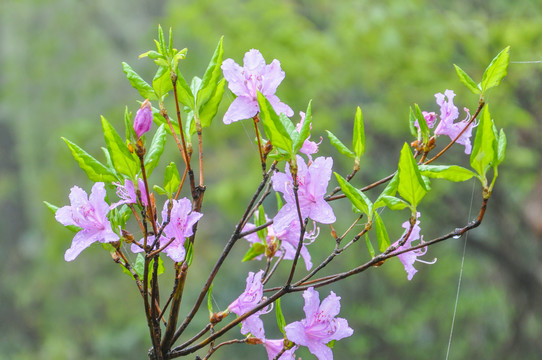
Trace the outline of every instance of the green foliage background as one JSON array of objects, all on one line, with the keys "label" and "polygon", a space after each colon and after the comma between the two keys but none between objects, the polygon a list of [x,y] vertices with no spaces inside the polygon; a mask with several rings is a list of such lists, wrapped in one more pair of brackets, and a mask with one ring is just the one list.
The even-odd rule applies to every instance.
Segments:
[{"label": "green foliage background", "polygon": [[[0,357],[10,359],[144,359],[149,344],[141,301],[135,287],[97,245],[84,252],[74,263],[64,263],[63,256],[72,236],[56,222],[41,200],[63,206],[74,183],[90,191],[91,184],[73,161],[60,136],[66,136],[98,157],[103,142],[98,116],[103,115],[120,130],[125,104],[134,112],[140,99],[121,73],[121,60],[149,79],[154,69],[148,60],[137,60],[137,56],[151,47],[158,23],[174,30],[176,47],[188,47],[188,58],[182,63],[185,78],[202,74],[220,36],[224,35],[225,56],[240,62],[245,51],[258,47],[268,62],[278,57],[287,75],[278,95],[298,113],[313,98],[314,139],[327,128],[343,139],[349,139],[356,106],[363,108],[368,149],[356,184],[364,184],[393,172],[402,143],[408,139],[408,106],[416,101],[423,110],[438,111],[432,94],[451,88],[457,93],[456,104],[474,109],[476,99],[459,83],[452,65],[456,63],[477,80],[492,57],[505,46],[511,45],[511,61],[542,60],[542,3],[538,0],[441,1],[285,0],[272,2],[235,0],[131,1],[6,0],[0,4],[0,272]],[[542,286],[542,231],[541,116],[542,64],[512,63],[506,80],[489,98],[496,123],[507,131],[508,151],[484,224],[469,235],[450,359],[486,358],[503,359],[538,359],[542,351]],[[435,265],[418,264],[419,272],[410,283],[397,260],[332,287],[343,299],[341,313],[355,330],[355,335],[336,344],[335,358],[406,359],[445,358],[465,238],[431,248],[426,258],[439,257]],[[213,263],[257,181],[259,168],[251,127],[240,122],[226,127],[217,118],[206,140],[208,188],[204,210],[200,254],[188,281],[197,284]],[[427,239],[467,223],[469,211],[477,212],[479,190],[473,181],[453,187],[435,182],[435,189],[422,204],[422,230]],[[238,264],[231,260],[215,291],[216,307],[223,309],[244,287],[244,276],[258,264]],[[251,357],[265,358],[264,348],[234,347],[215,354],[216,359]],[[294,295],[282,302],[287,322],[299,319],[301,300]],[[333,170],[346,174],[352,165],[323,140],[321,153],[337,156]],[[349,267],[367,255],[362,244],[339,262]],[[315,256],[323,256],[331,247],[327,229],[323,230]],[[467,162],[461,148],[452,151],[453,160]],[[158,174],[176,153],[166,154]],[[241,257],[246,249],[241,243],[233,256]],[[233,98],[227,94],[219,116]],[[332,288],[320,289],[321,298]],[[304,359],[313,356],[300,351]],[[195,294],[187,294],[186,304]],[[206,321],[205,310],[199,323]]]}]

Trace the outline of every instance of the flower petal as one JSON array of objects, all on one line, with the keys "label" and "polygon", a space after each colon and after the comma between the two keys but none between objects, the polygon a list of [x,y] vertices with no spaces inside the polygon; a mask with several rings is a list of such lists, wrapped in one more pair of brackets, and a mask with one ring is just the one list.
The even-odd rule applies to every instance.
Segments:
[{"label": "flower petal", "polygon": [[257,101],[251,98],[243,96],[238,96],[232,103],[225,114],[223,120],[224,124],[230,124],[237,121],[251,118],[257,114],[259,109]]},{"label": "flower petal", "polygon": [[245,80],[244,69],[236,63],[231,59],[227,59],[222,62],[221,68],[223,71],[224,77],[228,82],[228,87],[235,95],[240,96],[250,96],[250,95],[245,84]]}]

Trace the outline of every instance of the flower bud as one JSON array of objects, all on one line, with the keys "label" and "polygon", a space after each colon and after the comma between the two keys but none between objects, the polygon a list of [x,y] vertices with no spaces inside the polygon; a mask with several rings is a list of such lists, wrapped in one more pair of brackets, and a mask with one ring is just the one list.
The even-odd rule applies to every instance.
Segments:
[{"label": "flower bud", "polygon": [[138,139],[145,133],[149,131],[151,127],[153,119],[152,108],[149,100],[147,98],[142,104],[140,108],[137,112],[135,118],[133,127],[136,133]]}]

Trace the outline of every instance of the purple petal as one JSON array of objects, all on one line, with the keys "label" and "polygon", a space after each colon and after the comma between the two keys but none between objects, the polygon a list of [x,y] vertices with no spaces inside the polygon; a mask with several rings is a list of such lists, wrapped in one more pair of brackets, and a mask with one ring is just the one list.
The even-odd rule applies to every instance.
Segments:
[{"label": "purple petal", "polygon": [[261,339],[265,339],[265,334],[263,322],[259,317],[258,312],[245,319],[242,323],[241,333],[245,335],[251,333],[255,337]]},{"label": "purple petal", "polygon": [[223,61],[221,68],[224,74],[224,78],[228,81],[228,87],[235,95],[240,96],[250,96],[250,95],[245,84],[245,80],[244,69],[236,63],[231,59],[227,59]]},{"label": "purple petal", "polygon": [[244,55],[243,64],[244,68],[253,73],[261,73],[264,69],[265,65],[265,60],[262,54],[256,49],[251,49]]},{"label": "purple petal", "polygon": [[319,306],[320,302],[319,298],[319,294],[313,287],[309,287],[303,294],[303,298],[305,299],[305,304],[303,308],[307,319],[311,319],[316,316]]},{"label": "purple petal", "polygon": [[306,334],[306,330],[304,326],[301,321],[296,321],[285,326],[284,331],[285,329],[286,336],[289,340],[299,345],[306,346],[309,340],[307,338]]},{"label": "purple petal", "polygon": [[240,120],[249,119],[253,117],[257,114],[259,109],[257,101],[251,98],[243,96],[238,96],[232,103],[225,114],[223,120],[224,124],[230,124]]},{"label": "purple petal", "polygon": [[87,231],[85,230],[81,230],[75,235],[72,241],[71,247],[66,250],[64,258],[65,258],[65,261],[73,261],[83,250],[87,248],[96,241],[96,232]]},{"label": "purple petal", "polygon": [[269,102],[270,103],[277,114],[280,115],[280,113],[284,113],[287,117],[290,117],[294,115],[294,113],[292,109],[286,104],[280,101],[278,97],[273,94],[269,94],[265,96]]},{"label": "purple petal", "polygon": [[333,159],[330,157],[317,157],[314,161],[310,166],[308,170],[310,175],[311,180],[309,186],[309,190],[311,194],[318,198],[325,196],[327,189],[328,184],[331,178],[333,162]]},{"label": "purple petal", "polygon": [[308,217],[317,222],[324,224],[331,224],[335,222],[336,218],[332,208],[326,200],[320,199],[315,205],[311,207]]},{"label": "purple petal", "polygon": [[105,201],[106,192],[105,189],[105,184],[102,182],[98,182],[93,185],[89,199],[89,204],[93,207],[95,211],[97,216],[104,220],[108,222],[105,218],[110,209],[108,204]]},{"label": "purple petal", "polygon": [[265,66],[262,73],[263,80],[262,81],[262,88],[261,92],[266,96],[275,94],[278,87],[285,77],[285,72],[281,68],[280,62],[275,59],[270,64]]},{"label": "purple petal", "polygon": [[58,209],[55,214],[55,219],[60,223],[65,226],[72,225],[79,226],[74,220],[73,216],[72,207],[73,206],[65,206],[63,207]]},{"label": "purple petal", "polygon": [[320,342],[314,341],[310,341],[307,345],[308,348],[311,353],[315,355],[318,359],[319,360],[333,360],[333,356],[332,351],[327,345]]},{"label": "purple petal", "polygon": [[330,294],[330,295],[327,296],[322,302],[319,308],[320,312],[331,318],[333,318],[339,314],[340,310],[340,297],[336,295],[332,290]]}]

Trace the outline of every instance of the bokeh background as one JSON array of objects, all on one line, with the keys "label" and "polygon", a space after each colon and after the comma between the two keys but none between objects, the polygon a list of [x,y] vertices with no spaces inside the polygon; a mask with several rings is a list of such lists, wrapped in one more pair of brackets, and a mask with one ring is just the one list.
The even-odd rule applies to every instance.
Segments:
[{"label": "bokeh background", "polygon": [[[176,47],[188,47],[188,57],[182,64],[184,77],[202,76],[220,36],[224,35],[225,56],[240,62],[247,49],[258,48],[269,62],[277,57],[287,75],[277,94],[297,112],[305,109],[309,99],[313,99],[314,139],[330,129],[348,144],[356,105],[363,107],[368,150],[354,184],[367,184],[393,171],[403,141],[411,141],[408,129],[408,107],[416,101],[425,110],[438,111],[432,94],[454,88],[458,106],[475,109],[477,99],[459,83],[452,64],[457,63],[475,79],[480,79],[484,68],[499,51],[510,44],[512,63],[504,83],[489,96],[492,115],[508,136],[507,157],[483,225],[468,235],[462,282],[449,359],[540,359],[542,352],[542,221],[541,122],[542,64],[518,62],[542,60],[542,2],[538,0],[384,0],[282,0],[273,2],[232,0],[138,1],[6,0],[0,6],[0,359],[143,359],[150,344],[140,297],[130,280],[98,245],[90,248],[72,263],[63,262],[63,254],[73,235],[57,223],[42,201],[64,206],[73,183],[90,191],[91,183],[75,163],[60,136],[69,138],[100,159],[103,142],[99,120],[102,114],[121,131],[124,109],[137,110],[139,97],[122,74],[121,61],[126,61],[147,79],[153,78],[153,63],[136,57],[153,46],[157,25],[173,29]],[[439,258],[435,265],[418,264],[419,273],[409,283],[398,260],[321,290],[321,298],[333,290],[342,297],[341,315],[347,318],[356,335],[336,343],[335,359],[445,359],[465,241],[465,237],[430,248],[427,259]],[[198,255],[190,274],[186,303],[190,302],[226,240],[258,180],[259,170],[251,126],[240,123],[225,127],[219,119],[233,98],[226,94],[218,117],[207,135],[207,186]],[[479,185],[473,181],[456,185],[434,182],[435,191],[422,204],[422,227],[426,240],[465,224],[480,206]],[[215,289],[215,308],[224,309],[244,287],[245,274],[260,264],[228,261]],[[266,358],[263,347],[232,346],[214,354],[215,359]],[[362,242],[327,271],[350,268],[368,257]],[[333,248],[328,229],[323,227],[321,236],[311,248],[315,262]],[[301,297],[295,294],[282,302],[288,322],[300,319]],[[320,152],[336,157],[334,169],[347,175],[352,163],[338,156],[325,137]],[[402,218],[390,216],[391,236],[399,236]],[[448,161],[466,162],[461,146],[452,151]],[[180,159],[174,151],[166,152],[160,166]],[[336,203],[341,218],[352,217],[347,205]],[[248,246],[240,242],[231,258],[242,256]],[[207,312],[204,308],[195,324],[204,324]],[[274,322],[270,313],[267,321],[273,335]],[[298,354],[308,360],[313,356],[299,350]]]}]

